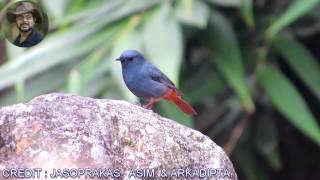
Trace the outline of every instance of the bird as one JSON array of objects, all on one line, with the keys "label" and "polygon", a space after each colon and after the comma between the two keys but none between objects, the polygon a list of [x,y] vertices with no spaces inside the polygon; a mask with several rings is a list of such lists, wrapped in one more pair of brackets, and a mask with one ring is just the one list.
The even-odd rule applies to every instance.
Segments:
[{"label": "bird", "polygon": [[133,94],[141,99],[147,100],[147,104],[141,106],[147,109],[152,109],[154,105],[158,102],[163,99],[167,100],[173,103],[178,107],[185,113],[191,116],[196,115],[197,113],[192,106],[182,99],[182,94],[170,79],[156,67],[146,60],[142,54],[136,50],[130,49],[122,52],[120,56],[114,60],[121,62],[123,79],[127,87]]}]

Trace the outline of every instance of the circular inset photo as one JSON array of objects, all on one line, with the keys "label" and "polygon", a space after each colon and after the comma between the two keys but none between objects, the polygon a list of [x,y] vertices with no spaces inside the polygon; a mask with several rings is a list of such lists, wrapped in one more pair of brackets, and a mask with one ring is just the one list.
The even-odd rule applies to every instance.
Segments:
[{"label": "circular inset photo", "polygon": [[36,45],[42,41],[46,34],[48,30],[48,20],[47,16],[36,3],[29,1],[20,1],[10,4],[5,10],[3,20],[1,25],[3,33],[7,40],[13,44],[19,47],[31,47]]}]

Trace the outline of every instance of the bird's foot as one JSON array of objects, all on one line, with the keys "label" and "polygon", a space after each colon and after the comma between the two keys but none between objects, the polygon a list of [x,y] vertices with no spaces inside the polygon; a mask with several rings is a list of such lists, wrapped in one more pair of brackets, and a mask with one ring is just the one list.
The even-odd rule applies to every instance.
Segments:
[{"label": "bird's foot", "polygon": [[153,108],[153,103],[149,103],[147,104],[142,106],[143,108],[148,109],[149,109],[149,110]]},{"label": "bird's foot", "polygon": [[146,109],[150,109],[149,110],[153,108],[151,107],[147,104],[148,105],[143,105],[142,107]]}]

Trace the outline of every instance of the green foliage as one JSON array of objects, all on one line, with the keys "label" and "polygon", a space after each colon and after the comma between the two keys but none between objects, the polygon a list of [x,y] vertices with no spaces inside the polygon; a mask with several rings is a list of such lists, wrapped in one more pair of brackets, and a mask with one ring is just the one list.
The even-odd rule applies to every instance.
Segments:
[{"label": "green foliage", "polygon": [[309,12],[318,5],[320,4],[320,0],[311,0],[301,1],[297,0],[293,2],[292,3],[288,8],[283,14],[283,15],[279,18],[273,23],[271,25],[267,30],[267,35],[269,38],[273,38],[277,33],[288,26],[288,25],[296,20],[302,16],[306,13]]},{"label": "green foliage", "polygon": [[243,0],[242,7],[241,5],[240,11],[246,24],[251,28],[254,28],[255,24],[254,21],[253,8],[253,4],[252,0]]},{"label": "green foliage", "polygon": [[309,87],[320,100],[320,66],[319,64],[313,56],[309,53],[307,49],[306,49],[298,42],[292,39],[287,38],[283,37],[278,37],[273,43],[273,45],[279,52],[296,72],[301,78]]},{"label": "green foliage", "polygon": [[271,100],[275,105],[278,110],[286,116],[290,122],[320,145],[320,130],[317,124],[315,119],[309,110],[305,102],[298,92],[288,79],[284,77],[281,73],[270,67],[266,67],[262,71],[260,77],[260,81],[268,96],[270,96]]},{"label": "green foliage", "polygon": [[177,84],[178,80],[178,75],[177,71],[180,71],[181,62],[183,53],[183,41],[180,27],[177,20],[176,16],[172,12],[170,5],[171,4],[165,3],[155,13],[148,21],[145,25],[143,32],[143,36],[144,46],[148,59],[154,63],[161,70],[166,72],[166,74],[171,80]]},{"label": "green foliage", "polygon": [[194,26],[200,28],[204,28],[207,26],[209,15],[210,17],[210,10],[208,6],[202,1],[194,0],[191,0],[187,1],[179,1],[179,3],[177,15],[181,21],[192,26]]},{"label": "green foliage", "polygon": [[[319,58],[308,49],[299,39],[313,35],[315,28],[320,21],[319,0],[303,0],[287,1],[283,4],[273,1],[262,5],[252,0],[140,0],[135,1],[119,0],[103,0],[87,1],[83,0],[65,1],[39,0],[44,10],[48,13],[50,28],[46,38],[37,46],[26,49],[17,48],[5,40],[1,34],[0,57],[6,61],[0,66],[0,106],[26,101],[41,94],[57,91],[100,98],[124,99],[134,103],[138,99],[125,87],[122,77],[120,63],[114,61],[124,49],[138,49],[154,64],[166,74],[182,90],[185,99],[195,106],[200,115],[193,118],[185,115],[171,103],[160,102],[155,111],[164,116],[174,119],[187,126],[194,127],[206,133],[231,153],[247,179],[269,179],[267,166],[276,171],[282,168],[277,121],[274,112],[278,111],[286,120],[318,146],[320,145],[320,132],[316,117],[309,108],[310,104],[304,97],[305,93],[297,89],[290,76],[281,70],[285,68],[291,69],[310,91],[317,101],[320,102],[320,71]],[[6,7],[6,2],[0,0],[0,8]],[[301,36],[297,31],[302,29],[308,32]],[[264,163],[259,162],[260,156],[265,159]],[[310,24],[306,24],[308,18],[313,19]]]},{"label": "green foliage", "polygon": [[210,41],[212,44],[213,53],[213,58],[212,58],[217,65],[217,67],[225,77],[230,84],[235,90],[238,94],[240,98],[243,102],[245,109],[250,113],[254,111],[254,105],[252,100],[250,96],[250,93],[244,80],[244,72],[242,63],[242,59],[237,41],[232,28],[228,22],[221,15],[217,13],[213,13],[210,23],[209,31]]}]

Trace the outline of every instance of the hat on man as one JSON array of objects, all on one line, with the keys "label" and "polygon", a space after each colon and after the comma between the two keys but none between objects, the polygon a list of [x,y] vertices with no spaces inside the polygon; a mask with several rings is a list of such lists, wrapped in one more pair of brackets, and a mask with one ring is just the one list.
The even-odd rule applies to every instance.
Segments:
[{"label": "hat on man", "polygon": [[16,10],[8,10],[7,15],[6,13],[7,20],[11,23],[15,22],[16,16],[21,15],[27,13],[32,13],[33,15],[36,19],[36,23],[41,23],[42,19],[39,10],[32,5],[32,3],[28,2],[21,2],[19,3],[18,3],[15,9]]}]

